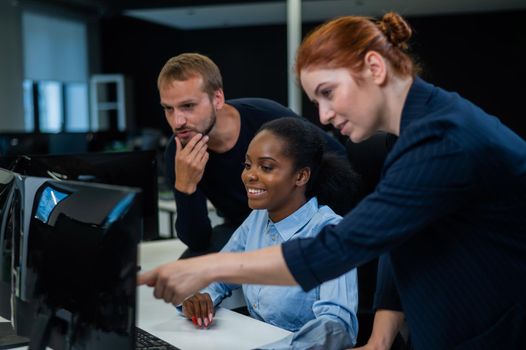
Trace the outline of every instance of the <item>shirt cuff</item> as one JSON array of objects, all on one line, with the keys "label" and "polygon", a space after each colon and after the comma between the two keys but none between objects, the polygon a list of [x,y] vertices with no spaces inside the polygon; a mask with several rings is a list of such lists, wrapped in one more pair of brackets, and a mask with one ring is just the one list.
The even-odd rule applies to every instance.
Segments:
[{"label": "shirt cuff", "polygon": [[282,244],[282,253],[288,268],[296,281],[304,291],[308,291],[315,287],[321,283],[316,277],[310,268],[309,260],[304,257],[302,245],[312,241],[312,239],[294,239],[286,242]]},{"label": "shirt cuff", "polygon": [[175,198],[176,197],[186,199],[190,198],[197,197],[197,190],[190,194],[185,193],[178,190],[174,187],[173,190]]}]

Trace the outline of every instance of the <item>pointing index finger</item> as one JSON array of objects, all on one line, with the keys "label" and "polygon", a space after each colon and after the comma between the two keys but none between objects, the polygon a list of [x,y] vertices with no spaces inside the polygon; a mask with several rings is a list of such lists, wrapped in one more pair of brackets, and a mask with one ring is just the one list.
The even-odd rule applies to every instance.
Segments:
[{"label": "pointing index finger", "polygon": [[155,286],[155,285],[157,281],[157,273],[154,269],[149,271],[145,272],[137,276],[137,285],[147,285],[151,287]]}]

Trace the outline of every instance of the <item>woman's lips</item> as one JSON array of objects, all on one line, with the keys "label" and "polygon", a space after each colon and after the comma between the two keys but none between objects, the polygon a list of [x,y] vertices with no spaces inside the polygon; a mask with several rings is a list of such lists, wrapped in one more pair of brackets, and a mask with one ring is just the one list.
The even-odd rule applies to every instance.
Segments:
[{"label": "woman's lips", "polygon": [[267,191],[265,189],[253,188],[247,188],[247,196],[250,198],[259,198],[265,195]]}]

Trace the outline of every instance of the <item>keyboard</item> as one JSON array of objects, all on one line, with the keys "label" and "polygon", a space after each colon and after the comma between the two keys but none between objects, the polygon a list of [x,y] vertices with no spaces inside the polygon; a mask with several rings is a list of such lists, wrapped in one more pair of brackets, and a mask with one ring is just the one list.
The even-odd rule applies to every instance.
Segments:
[{"label": "keyboard", "polygon": [[181,350],[174,346],[152,334],[140,328],[136,327],[136,349],[139,350]]}]

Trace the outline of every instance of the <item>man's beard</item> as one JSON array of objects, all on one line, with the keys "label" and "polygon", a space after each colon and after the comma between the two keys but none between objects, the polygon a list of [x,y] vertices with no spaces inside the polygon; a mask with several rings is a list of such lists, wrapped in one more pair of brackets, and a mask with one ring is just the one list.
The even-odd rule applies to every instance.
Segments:
[{"label": "man's beard", "polygon": [[[216,114],[215,110],[212,109],[209,119],[209,123],[208,124],[204,129],[205,130],[201,131],[196,129],[189,129],[197,133],[201,133],[203,137],[204,136],[209,134],[212,130],[216,123]],[[181,140],[183,146],[184,146],[189,142],[191,138],[190,138],[186,140],[185,141]],[[177,136],[177,130],[174,135]],[[189,130],[187,129],[182,129],[185,130]]]},{"label": "man's beard", "polygon": [[211,131],[215,125],[216,121],[216,114],[215,110],[212,110],[211,113],[210,118],[210,122],[208,126],[202,133],[203,136],[208,135]]}]

